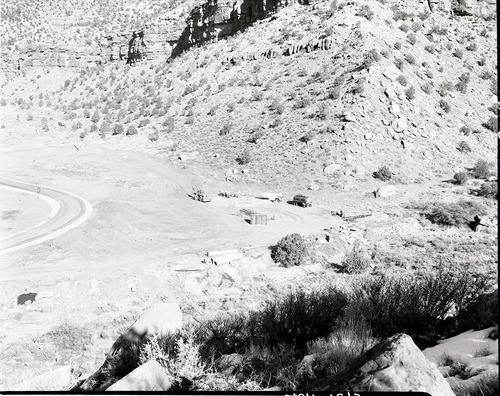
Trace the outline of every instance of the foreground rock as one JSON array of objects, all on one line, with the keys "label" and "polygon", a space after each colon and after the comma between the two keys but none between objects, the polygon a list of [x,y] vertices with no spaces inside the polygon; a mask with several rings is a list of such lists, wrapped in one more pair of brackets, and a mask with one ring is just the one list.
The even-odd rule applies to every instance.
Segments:
[{"label": "foreground rock", "polygon": [[168,391],[171,387],[171,382],[165,372],[164,368],[156,361],[150,360],[133,371],[126,376],[109,387],[106,391]]},{"label": "foreground rock", "polygon": [[354,361],[352,365],[343,371],[331,377],[322,379],[310,384],[311,389],[322,391],[337,389],[344,389],[356,391],[419,391],[426,392],[434,396],[454,396],[450,386],[438,370],[431,365],[409,336],[404,334],[398,334],[378,344]]},{"label": "foreground rock", "polygon": [[[86,379],[75,386],[72,391],[103,391],[107,389],[139,366],[139,356],[140,348],[146,336],[170,334],[182,328],[182,313],[177,303],[164,303],[158,304],[149,310],[124,333],[116,341],[111,348],[102,366],[96,372]],[[149,378],[143,386],[166,386],[162,379],[159,377],[155,368],[153,372],[154,376]],[[144,375],[144,370],[148,369],[149,366],[139,371],[139,375]],[[130,384],[128,380],[120,386],[126,387]],[[156,389],[133,389],[136,390],[158,390]]]}]

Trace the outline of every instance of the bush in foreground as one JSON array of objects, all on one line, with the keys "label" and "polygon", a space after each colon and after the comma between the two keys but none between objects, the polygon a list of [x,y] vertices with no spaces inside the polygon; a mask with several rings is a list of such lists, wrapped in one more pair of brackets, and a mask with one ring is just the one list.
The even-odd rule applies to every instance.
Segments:
[{"label": "bush in foreground", "polygon": [[435,202],[424,207],[423,212],[424,217],[426,218],[434,224],[445,226],[453,226],[458,227],[467,225],[476,215],[480,216],[485,214],[485,208],[481,205],[472,201],[462,200],[456,203]]},{"label": "bush in foreground", "polygon": [[477,179],[487,179],[492,175],[492,171],[491,170],[492,164],[485,160],[478,160],[473,168],[471,172],[472,176]]},{"label": "bush in foreground", "polygon": [[390,181],[392,177],[392,173],[388,167],[387,166],[383,166],[373,173],[373,177],[377,179],[379,179],[383,181]]},{"label": "bush in foreground", "polygon": [[280,264],[285,267],[297,266],[303,264],[304,261],[308,253],[304,238],[299,234],[295,233],[286,236],[280,240],[277,244],[271,247],[271,257],[275,262]]},{"label": "bush in foreground", "polygon": [[455,184],[462,185],[466,183],[468,181],[469,177],[468,173],[466,172],[459,172],[454,174],[453,179]]}]

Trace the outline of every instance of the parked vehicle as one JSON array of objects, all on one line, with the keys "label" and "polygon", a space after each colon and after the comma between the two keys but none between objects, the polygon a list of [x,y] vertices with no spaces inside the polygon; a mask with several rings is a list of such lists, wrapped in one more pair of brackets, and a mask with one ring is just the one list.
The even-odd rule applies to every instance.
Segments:
[{"label": "parked vehicle", "polygon": [[261,193],[258,198],[263,199],[267,199],[272,202],[281,202],[283,198],[283,196],[282,194],[274,193]]},{"label": "parked vehicle", "polygon": [[304,207],[311,207],[312,205],[312,201],[310,197],[300,194],[293,196],[292,204]]}]

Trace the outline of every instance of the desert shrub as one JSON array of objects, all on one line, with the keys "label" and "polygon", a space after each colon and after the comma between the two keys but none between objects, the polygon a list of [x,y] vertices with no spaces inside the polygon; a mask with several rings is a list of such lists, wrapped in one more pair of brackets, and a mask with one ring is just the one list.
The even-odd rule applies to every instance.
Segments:
[{"label": "desert shrub", "polygon": [[299,389],[307,389],[308,381],[318,378],[325,378],[336,374],[344,369],[352,363],[355,359],[374,346],[378,340],[373,336],[369,325],[365,322],[363,318],[359,318],[344,323],[325,339],[318,339],[308,344],[308,355],[312,355],[313,360],[310,367],[298,365]]},{"label": "desert shrub", "polygon": [[465,184],[469,178],[469,176],[467,172],[458,172],[454,174],[453,179],[456,184],[461,185]]},{"label": "desert shrub", "polygon": [[313,140],[316,135],[316,132],[312,130],[307,131],[299,140],[302,142],[307,144],[308,143]]},{"label": "desert shrub", "polygon": [[408,24],[404,23],[402,23],[399,27],[400,30],[406,33],[410,30],[410,28]]},{"label": "desert shrub", "polygon": [[47,119],[44,116],[41,120],[42,128],[43,131],[45,132],[49,131],[49,128]]},{"label": "desert shrub", "polygon": [[271,257],[275,262],[280,264],[285,267],[297,266],[303,264],[304,261],[308,253],[304,238],[299,234],[295,233],[286,236],[279,240],[277,244],[271,247]]},{"label": "desert shrub", "polygon": [[402,46],[401,42],[396,42],[394,45],[395,49],[400,50],[401,50]]},{"label": "desert shrub", "polygon": [[439,104],[440,108],[444,110],[447,114],[448,113],[451,111],[451,108],[449,104],[445,100],[441,99],[439,102]]},{"label": "desert shrub", "polygon": [[433,54],[435,51],[435,47],[432,45],[426,45],[425,44],[424,49],[431,54]]},{"label": "desert shrub", "polygon": [[271,102],[269,106],[269,109],[274,112],[278,114],[282,114],[284,110],[284,107],[279,98],[275,97],[274,97]]},{"label": "desert shrub", "polygon": [[370,8],[368,5],[363,5],[358,11],[355,15],[360,16],[365,18],[368,20],[372,20],[374,15],[374,13]]},{"label": "desert shrub", "polygon": [[398,76],[396,80],[403,86],[407,86],[408,82],[407,78],[403,75],[402,74]]},{"label": "desert shrub", "polygon": [[421,88],[425,93],[429,94],[433,91],[433,87],[432,84],[427,82],[422,85]]},{"label": "desert shrub", "polygon": [[466,141],[461,141],[456,149],[462,153],[470,153],[472,150],[469,145]]},{"label": "desert shrub", "polygon": [[97,131],[99,128],[96,123],[92,123],[90,127],[90,131],[93,132]]},{"label": "desert shrub", "polygon": [[149,124],[150,123],[150,119],[148,118],[144,118],[140,120],[139,124],[139,128],[143,127]]},{"label": "desert shrub", "polygon": [[251,134],[248,140],[248,142],[253,143],[257,143],[258,140],[265,135],[265,134],[264,130],[260,129],[258,129]]},{"label": "desert shrub", "polygon": [[174,131],[175,127],[175,119],[172,117],[167,117],[162,124],[166,129],[165,128],[165,132],[170,133]]},{"label": "desert shrub", "polygon": [[262,91],[257,90],[253,90],[251,96],[250,100],[253,101],[261,101],[263,97],[263,95]]},{"label": "desert shrub", "polygon": [[466,48],[466,50],[474,52],[476,51],[478,47],[476,42],[473,42],[469,44]]},{"label": "desert shrub", "polygon": [[83,125],[80,121],[76,121],[78,122],[73,123],[71,127],[72,130],[75,131],[82,128],[83,126]]},{"label": "desert shrub", "polygon": [[254,343],[275,350],[281,345],[292,347],[300,354],[307,352],[307,343],[311,341],[326,337],[337,327],[347,305],[348,298],[345,292],[330,288],[317,291],[307,293],[302,290],[290,293],[280,299],[268,302],[262,311],[251,314],[248,323],[248,328]]},{"label": "desert shrub", "polygon": [[112,129],[112,133],[113,135],[122,134],[124,133],[124,126],[121,124],[114,124]]},{"label": "desert shrub", "polygon": [[220,137],[221,136],[225,136],[229,134],[233,127],[232,123],[228,122],[225,122],[223,126],[219,132]]},{"label": "desert shrub", "polygon": [[411,100],[415,98],[415,89],[412,84],[408,89],[405,90],[405,95],[407,98],[407,99]]},{"label": "desert shrub", "polygon": [[414,55],[412,54],[405,54],[404,57],[407,63],[408,62],[410,64],[414,64],[416,63],[416,59]]},{"label": "desert shrub", "polygon": [[111,129],[110,123],[105,121],[103,121],[99,129],[100,134],[103,138],[107,133],[109,133]]},{"label": "desert shrub", "polygon": [[460,59],[464,58],[463,57],[463,51],[460,49],[455,49],[455,51],[453,53],[454,56]]},{"label": "desert shrub", "polygon": [[472,170],[471,173],[472,176],[477,179],[487,179],[492,175],[492,171],[491,170],[492,164],[485,160],[478,160]]},{"label": "desert shrub", "polygon": [[99,111],[96,109],[93,114],[91,118],[91,122],[93,123],[97,123],[99,122],[101,117]]},{"label": "desert shrub", "polygon": [[190,125],[194,123],[194,116],[190,115],[188,115],[185,120],[184,123]]},{"label": "desert shrub", "polygon": [[486,129],[496,133],[498,130],[498,118],[493,116],[492,116],[484,123],[481,125]]},{"label": "desert shrub", "polygon": [[440,269],[435,273],[420,273],[416,275],[367,277],[361,280],[353,286],[353,290],[349,306],[346,311],[345,318],[359,319],[363,317],[370,326],[375,336],[383,338],[402,332],[410,335],[420,349],[435,345],[443,320],[452,313],[459,314],[474,304],[487,289],[488,285],[486,277],[481,275],[474,276],[466,269],[458,271]]},{"label": "desert shrub", "polygon": [[394,63],[394,64],[398,69],[402,70],[404,66],[404,60],[400,58],[395,58]]},{"label": "desert shrub", "polygon": [[432,203],[423,208],[422,215],[432,223],[443,226],[453,226],[458,227],[467,225],[476,215],[482,215],[486,212],[483,206],[475,202],[471,201],[462,200],[455,203],[450,203],[438,202]]},{"label": "desert shrub", "polygon": [[7,104],[7,102],[5,98],[1,98],[3,99],[0,99],[0,106],[6,106]]},{"label": "desert shrub", "polygon": [[487,198],[494,199],[498,199],[498,182],[494,181],[496,182],[485,182],[481,185],[479,189],[475,191],[476,195]]},{"label": "desert shrub", "polygon": [[499,381],[499,377],[498,373],[492,373],[484,375],[480,375],[477,381],[466,382],[464,381],[454,381],[451,386],[453,391],[456,396],[494,396],[500,393]]},{"label": "desert shrub", "polygon": [[138,134],[137,128],[133,125],[130,125],[127,129],[126,135],[134,135]]},{"label": "desert shrub", "polygon": [[383,181],[387,181],[391,180],[392,176],[392,173],[390,169],[386,166],[381,166],[377,171],[373,172],[373,177],[377,179],[379,179]]},{"label": "desert shrub", "polygon": [[314,114],[314,118],[321,120],[326,120],[326,119],[328,115],[328,104],[324,102],[320,102],[317,107],[317,109],[315,113]]},{"label": "desert shrub", "polygon": [[83,116],[86,118],[90,118],[91,116],[91,114],[89,110],[87,109],[86,108],[83,112]]},{"label": "desert shrub", "polygon": [[306,94],[304,95],[299,96],[295,103],[294,107],[297,109],[304,108],[310,105],[311,103],[311,99],[309,95]]},{"label": "desert shrub", "polygon": [[438,92],[440,96],[444,97],[447,96],[448,92],[453,89],[453,85],[452,83],[448,81],[445,81],[440,84],[438,89],[437,92]]},{"label": "desert shrub", "polygon": [[341,91],[340,87],[333,87],[328,90],[328,98],[334,100],[339,99],[341,96]]},{"label": "desert shrub", "polygon": [[471,132],[471,129],[470,128],[466,126],[462,126],[459,131],[461,133],[466,136],[469,136]]},{"label": "desert shrub", "polygon": [[370,267],[370,263],[367,257],[365,252],[361,249],[358,242],[356,242],[353,247],[352,250],[343,257],[341,263],[344,272],[351,274],[356,274],[361,273],[365,271]]},{"label": "desert shrub", "polygon": [[252,158],[251,152],[250,152],[249,148],[245,148],[241,154],[236,158],[237,163],[241,165],[245,165],[251,162]]},{"label": "desert shrub", "polygon": [[33,115],[32,114],[28,114],[27,117],[27,121],[32,121],[33,119]]},{"label": "desert shrub", "polygon": [[416,33],[410,33],[407,35],[407,39],[412,45],[416,44],[417,40],[417,38],[415,34]]}]

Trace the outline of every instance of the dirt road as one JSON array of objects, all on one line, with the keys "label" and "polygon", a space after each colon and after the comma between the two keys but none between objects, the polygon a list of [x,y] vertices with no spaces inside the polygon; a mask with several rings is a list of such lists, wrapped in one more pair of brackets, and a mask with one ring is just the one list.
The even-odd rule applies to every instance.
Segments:
[{"label": "dirt road", "polygon": [[85,222],[91,216],[91,205],[83,199],[73,194],[66,192],[46,187],[33,185],[9,179],[0,178],[0,185],[48,198],[47,201],[51,207],[51,212],[47,220],[41,223],[13,235],[7,237],[0,240],[0,254],[13,252],[56,238],[69,230],[78,226]]}]

